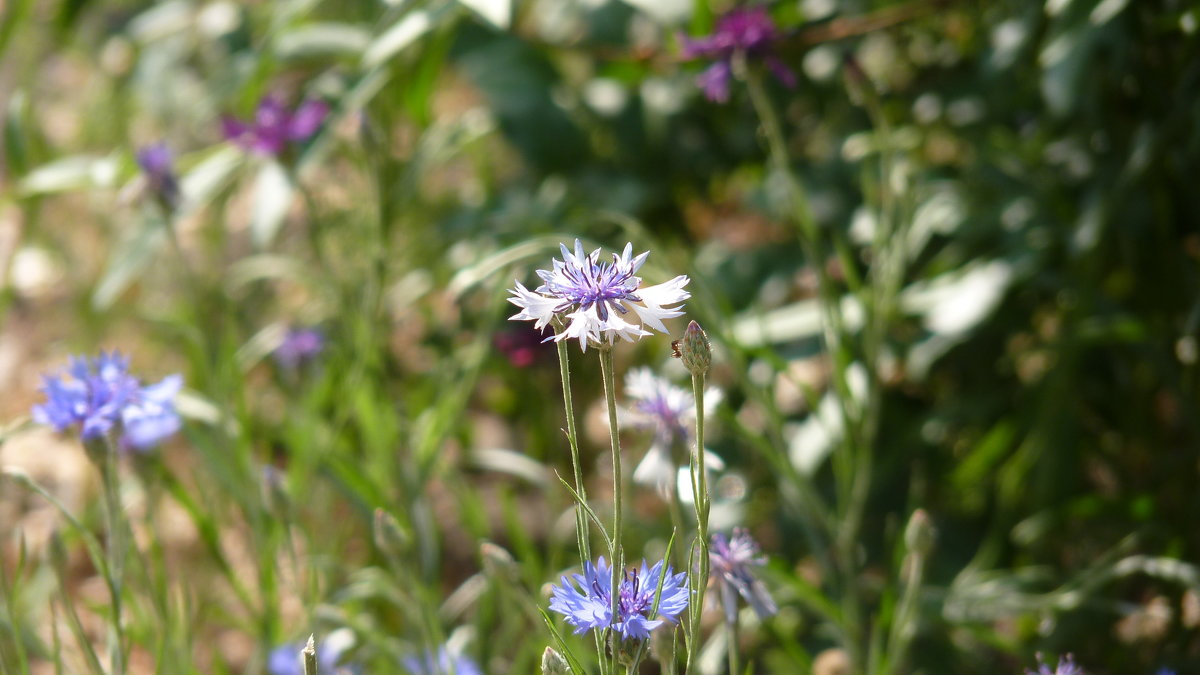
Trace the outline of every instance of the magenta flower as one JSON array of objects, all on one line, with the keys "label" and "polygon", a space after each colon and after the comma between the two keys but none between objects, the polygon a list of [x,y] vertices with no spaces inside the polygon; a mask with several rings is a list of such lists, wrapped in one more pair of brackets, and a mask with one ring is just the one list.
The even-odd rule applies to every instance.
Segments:
[{"label": "magenta flower", "polygon": [[733,71],[733,58],[739,53],[749,60],[761,60],[779,81],[790,88],[796,85],[796,76],[774,53],[775,44],[783,37],[764,6],[733,9],[718,19],[713,34],[697,39],[682,37],[682,57],[687,60],[704,59],[713,61],[712,65],[697,77],[697,83],[709,100],[716,102],[725,102],[729,100]]},{"label": "magenta flower", "polygon": [[329,105],[319,100],[306,100],[294,110],[288,110],[280,98],[270,94],[259,103],[252,122],[244,122],[229,116],[222,117],[222,128],[226,138],[240,147],[267,156],[275,156],[283,153],[291,144],[306,141],[314,135],[328,115]]}]

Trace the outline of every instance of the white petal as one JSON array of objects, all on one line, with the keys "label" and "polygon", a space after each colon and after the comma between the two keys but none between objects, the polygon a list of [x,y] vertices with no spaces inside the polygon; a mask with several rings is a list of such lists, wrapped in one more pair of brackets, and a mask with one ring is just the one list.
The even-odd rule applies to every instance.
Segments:
[{"label": "white petal", "polygon": [[669,452],[662,445],[654,444],[648,451],[633,473],[633,479],[635,483],[657,488],[662,495],[669,495],[674,481],[677,469],[671,460]]},{"label": "white petal", "polygon": [[530,291],[518,281],[515,288],[508,291],[514,295],[507,300],[522,309],[518,314],[511,316],[509,320],[535,320],[535,328],[540,330],[547,326],[554,316],[554,308],[560,303],[559,299],[538,294]]}]

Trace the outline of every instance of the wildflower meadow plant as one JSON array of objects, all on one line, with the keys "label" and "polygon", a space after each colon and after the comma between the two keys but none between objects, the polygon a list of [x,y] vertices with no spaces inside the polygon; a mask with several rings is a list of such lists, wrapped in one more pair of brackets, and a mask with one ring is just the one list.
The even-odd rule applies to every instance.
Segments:
[{"label": "wildflower meadow plant", "polygon": [[108,353],[102,352],[94,359],[74,356],[66,373],[44,377],[42,391],[47,397],[46,402],[35,406],[32,411],[34,421],[51,427],[60,432],[75,428],[84,442],[103,440],[112,432],[119,431],[121,447],[143,450],[149,449],[177,432],[182,424],[172,402],[182,386],[182,376],[172,375],[153,385],[143,387],[138,379],[128,373],[128,358],[114,351]]},{"label": "wildflower meadow plant", "polygon": [[148,191],[167,212],[174,210],[179,204],[181,195],[178,179],[174,169],[174,157],[167,145],[161,142],[141,147],[135,154],[135,159],[145,178]]},{"label": "wildflower meadow plant", "polygon": [[245,122],[230,116],[222,117],[222,129],[226,139],[247,150],[265,156],[277,156],[283,154],[292,144],[306,141],[318,131],[330,111],[328,104],[319,100],[306,100],[293,110],[289,110],[280,96],[272,94],[263,98],[257,107],[252,121]]},{"label": "wildflower meadow plant", "polygon": [[552,269],[536,271],[544,283],[531,292],[518,281],[509,301],[522,309],[510,320],[532,320],[539,331],[558,319],[565,327],[553,336],[553,340],[577,339],[585,352],[589,345],[612,345],[617,337],[629,342],[652,334],[647,327],[663,333],[669,332],[662,320],[683,316],[678,306],[691,296],[683,288],[690,280],[684,274],[658,285],[642,286],[642,279],[636,275],[648,256],[649,251],[632,258],[632,244],[627,244],[621,255],[613,254],[612,263],[600,263],[600,248],[585,255],[581,241],[575,240],[574,253],[564,245],[559,246],[564,260],[552,260]]},{"label": "wildflower meadow plant", "polygon": [[403,659],[402,664],[409,675],[466,675],[482,675],[483,672],[475,662],[467,656],[455,653],[446,645],[442,645],[435,651],[431,650],[420,656],[410,656]]},{"label": "wildflower meadow plant", "polygon": [[644,640],[650,637],[650,632],[667,621],[675,622],[688,605],[687,573],[673,573],[672,567],[659,560],[650,568],[644,559],[640,567],[626,571],[617,587],[617,596],[613,595],[611,568],[602,555],[594,565],[589,561],[584,562],[583,574],[575,574],[570,581],[565,576],[561,578],[561,585],[553,588],[550,609],[565,616],[577,634],[595,630],[611,629],[624,640]]},{"label": "wildflower meadow plant", "polygon": [[[694,439],[695,403],[692,393],[655,374],[647,367],[632,369],[626,376],[625,393],[631,404],[629,417],[631,426],[653,431],[653,439],[643,458],[633,472],[634,483],[654,487],[666,498],[671,498],[676,489],[679,469],[684,465]],[[725,467],[721,457],[705,449],[705,460],[707,469],[719,471]],[[710,388],[706,393],[705,404],[713,408],[719,401],[720,392]]]},{"label": "wildflower meadow plant", "polygon": [[727,102],[730,97],[732,81],[735,75],[735,59],[761,60],[779,81],[790,88],[796,85],[796,76],[775,53],[776,43],[783,37],[764,6],[733,9],[719,18],[711,35],[695,39],[682,37],[682,57],[687,60],[702,59],[712,61],[711,65],[697,77],[697,84],[709,100],[716,102]]}]

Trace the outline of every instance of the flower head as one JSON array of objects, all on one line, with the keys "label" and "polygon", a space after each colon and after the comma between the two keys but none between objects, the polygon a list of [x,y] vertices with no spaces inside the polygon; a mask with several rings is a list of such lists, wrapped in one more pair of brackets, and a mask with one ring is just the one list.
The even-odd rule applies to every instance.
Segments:
[{"label": "flower head", "polygon": [[[631,426],[654,431],[653,442],[634,472],[633,477],[635,483],[657,487],[663,495],[670,495],[677,484],[677,475],[693,441],[695,418],[695,403],[693,393],[656,375],[648,368],[635,368],[626,375],[625,392],[632,405],[629,416]],[[724,462],[720,457],[706,450],[705,455],[706,470],[720,470],[724,468]],[[720,400],[720,391],[713,389],[705,391],[705,414]]]},{"label": "flower head", "polygon": [[705,59],[713,61],[712,65],[697,77],[697,83],[710,101],[724,102],[729,99],[733,71],[732,66],[735,55],[742,54],[748,59],[760,59],[784,85],[791,87],[795,85],[795,75],[774,53],[774,46],[782,36],[764,6],[733,9],[718,19],[713,34],[698,39],[682,38],[682,56],[686,59]]},{"label": "flower head", "polygon": [[412,675],[467,675],[482,675],[482,671],[476,663],[466,656],[451,654],[453,653],[444,645],[437,649],[436,653],[431,650],[426,652],[423,657],[410,656],[402,660],[403,666]]},{"label": "flower head", "polygon": [[[674,622],[677,616],[686,609],[688,602],[686,573],[673,574],[672,569],[667,565],[664,578],[664,561],[659,561],[650,569],[644,560],[639,568],[627,570],[618,590],[618,617],[612,618],[612,582],[611,569],[602,555],[594,566],[590,561],[584,561],[584,573],[573,575],[573,583],[563,575],[560,586],[553,587],[550,609],[564,615],[569,623],[576,627],[575,633],[580,634],[592,629],[612,628],[625,639],[644,639],[649,637],[651,631],[666,620]],[[664,619],[657,619],[650,615],[661,577],[663,583],[656,614]]]},{"label": "flower head", "polygon": [[283,339],[274,352],[275,360],[286,369],[294,369],[305,363],[312,361],[323,351],[325,343],[324,336],[319,330],[312,328],[293,328],[288,330]]},{"label": "flower head", "polygon": [[552,260],[552,270],[538,270],[537,274],[544,283],[531,292],[518,281],[509,301],[522,309],[509,320],[532,320],[539,331],[557,317],[566,323],[566,328],[548,340],[577,339],[585,352],[589,342],[611,345],[618,336],[628,342],[650,334],[646,327],[667,333],[663,320],[683,315],[678,305],[691,296],[683,287],[690,281],[686,275],[680,275],[662,284],[644,287],[636,274],[648,256],[648,252],[632,257],[632,244],[627,244],[621,255],[613,254],[612,263],[599,263],[600,249],[585,255],[580,241],[576,240],[574,253],[561,244],[562,261]]},{"label": "flower head", "polygon": [[173,209],[178,205],[180,197],[180,189],[173,165],[173,155],[165,143],[157,143],[140,148],[135,154],[136,161],[145,176],[149,190],[159,201],[169,209]]},{"label": "flower head", "polygon": [[535,364],[542,356],[553,353],[553,349],[547,345],[541,331],[523,325],[511,330],[505,330],[496,334],[493,339],[493,346],[505,356],[511,365],[518,368],[527,368]]},{"label": "flower head", "polygon": [[169,376],[157,384],[142,387],[138,379],[128,373],[128,359],[115,351],[108,353],[103,352],[94,360],[74,356],[65,375],[45,376],[42,391],[48,399],[45,403],[34,406],[32,416],[36,422],[50,426],[60,432],[76,426],[84,441],[102,437],[120,423],[122,433],[121,446],[139,449],[149,448],[180,429],[180,421],[172,402],[183,383],[179,375]]},{"label": "flower head", "polygon": [[1041,653],[1037,654],[1038,666],[1038,670],[1026,670],[1026,675],[1084,675],[1083,669],[1074,662],[1073,657],[1069,654],[1059,658],[1056,668],[1052,670],[1043,660]]},{"label": "flower head", "polygon": [[775,603],[760,580],[755,577],[751,568],[764,565],[767,559],[760,554],[758,545],[744,528],[736,528],[730,538],[719,532],[712,535],[709,551],[709,557],[713,580],[726,615],[727,622],[731,624],[736,620],[737,596],[744,598],[762,619],[772,615],[778,611]]},{"label": "flower head", "polygon": [[318,100],[308,100],[298,106],[294,111],[287,108],[278,96],[268,95],[258,104],[253,121],[244,122],[229,116],[222,117],[222,126],[225,137],[242,148],[264,155],[272,156],[282,154],[291,143],[302,142],[314,135],[328,114],[329,108],[325,102]]}]

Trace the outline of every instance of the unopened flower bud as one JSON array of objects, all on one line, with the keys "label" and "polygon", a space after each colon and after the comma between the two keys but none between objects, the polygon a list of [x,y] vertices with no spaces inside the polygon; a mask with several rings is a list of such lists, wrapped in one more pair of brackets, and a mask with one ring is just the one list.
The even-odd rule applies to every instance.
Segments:
[{"label": "unopened flower bud", "polygon": [[932,550],[936,537],[936,530],[927,512],[923,509],[917,509],[913,513],[905,529],[905,544],[910,553],[924,557]]},{"label": "unopened flower bud", "polygon": [[572,671],[564,657],[551,647],[546,647],[541,662],[541,671],[542,675],[569,675]]},{"label": "unopened flower bud", "polygon": [[377,508],[374,515],[373,530],[373,535],[376,545],[386,554],[392,556],[398,556],[411,544],[411,536],[406,532],[395,518],[381,508]]},{"label": "unopened flower bud", "polygon": [[486,541],[480,544],[480,553],[485,572],[491,577],[503,580],[515,580],[518,576],[518,566],[512,555],[505,549],[495,544]]},{"label": "unopened flower bud", "polygon": [[711,347],[706,334],[697,322],[692,320],[687,327],[682,338],[672,343],[673,356],[681,359],[686,369],[693,375],[703,375],[707,373],[711,364]]}]

